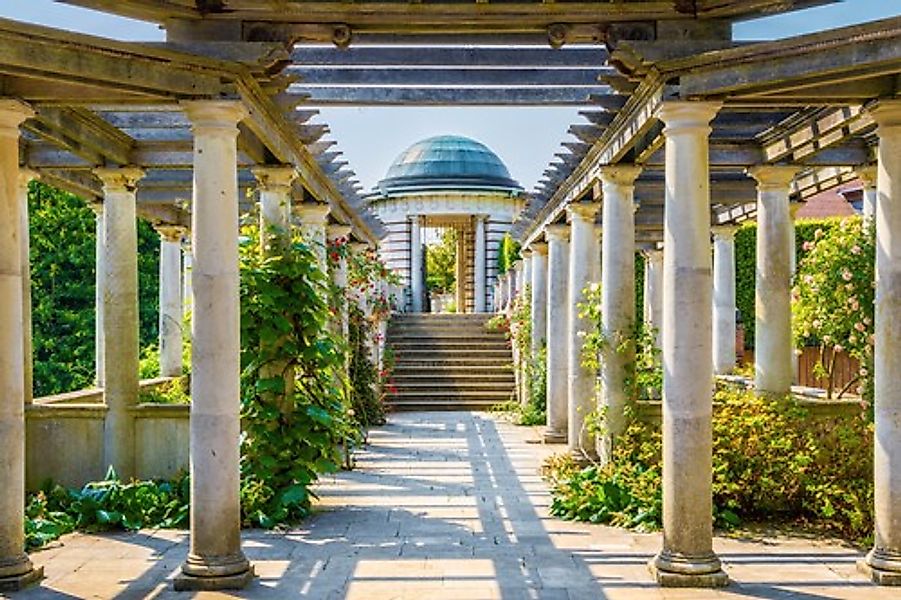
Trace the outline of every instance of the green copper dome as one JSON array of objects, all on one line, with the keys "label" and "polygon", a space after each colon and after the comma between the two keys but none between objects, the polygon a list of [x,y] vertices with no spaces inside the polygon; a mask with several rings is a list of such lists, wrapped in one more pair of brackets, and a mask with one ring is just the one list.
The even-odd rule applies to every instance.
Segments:
[{"label": "green copper dome", "polygon": [[453,190],[500,191],[515,194],[522,192],[521,186],[511,178],[509,171],[497,155],[480,142],[462,136],[442,135],[419,141],[398,156],[389,169],[385,178],[377,184],[378,191],[385,195],[404,193]]}]

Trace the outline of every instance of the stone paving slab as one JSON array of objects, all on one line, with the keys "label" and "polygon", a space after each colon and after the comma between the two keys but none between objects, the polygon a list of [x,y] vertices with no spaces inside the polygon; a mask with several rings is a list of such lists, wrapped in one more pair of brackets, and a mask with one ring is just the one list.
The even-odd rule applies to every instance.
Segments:
[{"label": "stone paving slab", "polygon": [[733,582],[724,590],[661,589],[652,581],[645,564],[661,546],[660,534],[642,534],[609,527],[561,521],[548,516],[549,495],[536,469],[545,457],[562,447],[533,444],[538,431],[513,426],[484,413],[405,413],[392,416],[390,424],[370,433],[371,446],[360,455],[357,470],[327,478],[317,489],[321,499],[314,517],[289,532],[244,531],[244,549],[259,576],[246,591],[225,593],[174,593],[171,583],[188,551],[185,531],[146,531],[132,534],[72,535],[33,556],[36,563],[45,566],[47,576],[40,586],[15,595],[16,599],[131,598],[308,598],[316,600],[653,600],[688,599],[901,600],[901,590],[874,587],[854,569],[859,552],[839,544],[792,538],[745,540],[718,537],[714,543]]}]

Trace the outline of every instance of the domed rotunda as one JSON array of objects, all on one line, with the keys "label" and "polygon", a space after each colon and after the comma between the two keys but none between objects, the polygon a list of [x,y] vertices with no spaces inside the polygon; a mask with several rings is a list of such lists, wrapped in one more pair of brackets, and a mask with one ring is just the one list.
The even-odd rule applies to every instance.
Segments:
[{"label": "domed rotunda", "polygon": [[512,177],[501,159],[482,143],[466,137],[451,135],[442,135],[418,141],[399,155],[369,197],[370,204],[390,232],[381,242],[381,253],[387,263],[403,280],[403,297],[399,296],[400,308],[413,312],[423,312],[426,306],[424,232],[426,228],[455,229],[457,234],[456,279],[456,303],[459,312],[486,312],[492,304],[491,296],[497,274],[497,255],[503,237],[509,230],[523,203],[523,189]]}]

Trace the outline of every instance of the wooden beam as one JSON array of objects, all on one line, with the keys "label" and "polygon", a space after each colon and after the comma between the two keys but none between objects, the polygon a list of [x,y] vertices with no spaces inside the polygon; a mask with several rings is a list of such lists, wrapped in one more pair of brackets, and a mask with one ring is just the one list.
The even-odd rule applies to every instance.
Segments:
[{"label": "wooden beam", "polygon": [[399,47],[395,46],[375,47],[352,47],[343,50],[329,46],[296,46],[292,54],[292,61],[298,68],[315,67],[387,67],[394,66],[408,68],[431,67],[447,67],[474,68],[479,67],[536,68],[547,69],[556,67],[569,68],[603,68],[609,55],[603,46],[555,49],[547,47],[507,48],[499,47]]},{"label": "wooden beam", "polygon": [[41,107],[33,120],[28,121],[25,125],[27,129],[85,159],[97,165],[125,165],[131,163],[131,151],[135,143],[133,139],[92,112],[78,108]]},{"label": "wooden beam", "polygon": [[404,86],[508,86],[515,87],[538,86],[573,86],[595,88],[599,86],[598,77],[607,70],[598,68],[579,69],[571,68],[560,69],[546,68],[465,68],[454,67],[421,69],[415,68],[343,67],[293,67],[291,72],[300,76],[300,86],[334,86],[373,85],[379,87]]},{"label": "wooden beam", "polygon": [[507,88],[503,87],[491,88],[387,88],[365,87],[332,87],[328,88],[298,87],[295,91],[310,95],[309,103],[318,106],[585,106],[593,104],[590,99],[592,92],[601,95],[607,91],[603,88]]}]

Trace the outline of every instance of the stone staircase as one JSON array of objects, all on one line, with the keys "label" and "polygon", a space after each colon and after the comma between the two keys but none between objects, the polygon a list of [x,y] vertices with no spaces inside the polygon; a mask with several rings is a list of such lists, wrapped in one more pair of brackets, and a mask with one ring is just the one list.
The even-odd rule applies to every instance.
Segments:
[{"label": "stone staircase", "polygon": [[491,315],[445,314],[397,314],[392,317],[388,328],[387,343],[395,352],[396,363],[393,379],[396,392],[388,396],[391,409],[398,411],[459,410],[486,410],[513,397],[514,385],[511,350],[503,333],[488,331],[484,326]]}]

